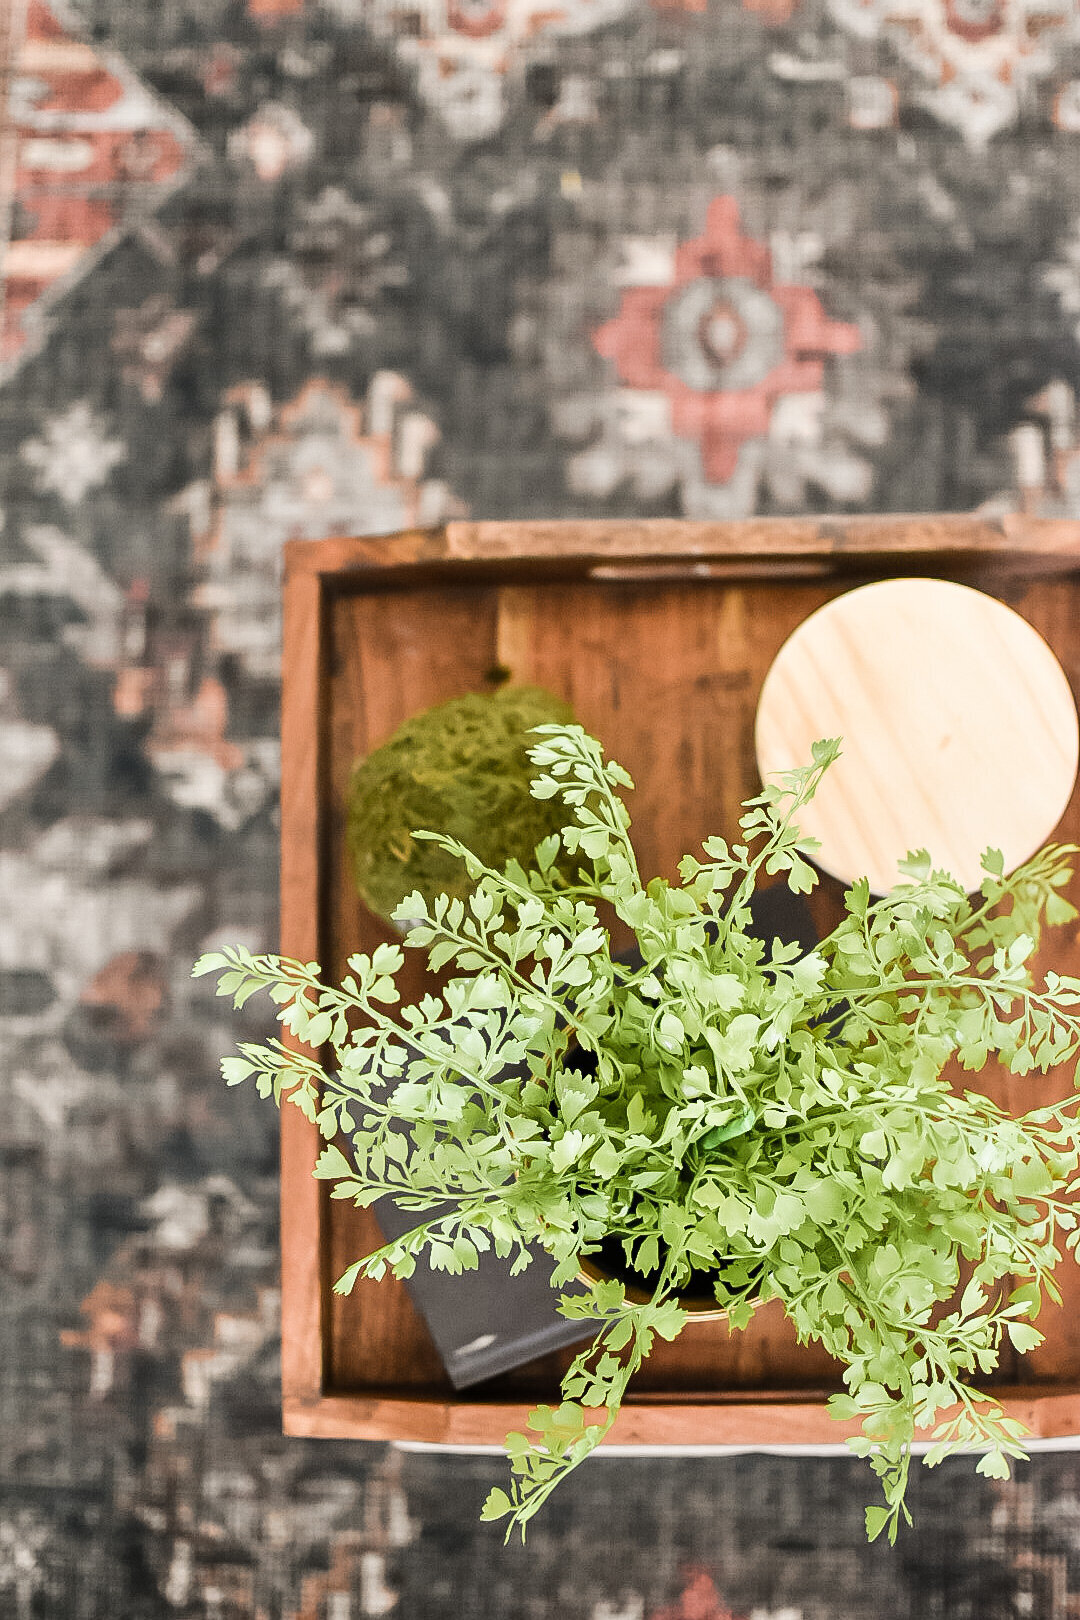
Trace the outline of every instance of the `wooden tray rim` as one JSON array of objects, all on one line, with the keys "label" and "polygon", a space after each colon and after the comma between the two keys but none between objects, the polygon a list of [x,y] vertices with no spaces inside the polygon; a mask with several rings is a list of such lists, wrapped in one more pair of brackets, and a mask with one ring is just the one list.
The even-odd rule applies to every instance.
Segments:
[{"label": "wooden tray rim", "polygon": [[[612,1446],[733,1447],[825,1446],[842,1449],[845,1440],[861,1432],[859,1423],[830,1418],[824,1399],[808,1399],[805,1392],[775,1391],[766,1400],[753,1393],[744,1398],[626,1401],[605,1443]],[[524,1429],[531,1403],[468,1403],[440,1397],[326,1394],[316,1397],[286,1396],[283,1405],[283,1429],[286,1434],[310,1437],[341,1437],[467,1448],[501,1447],[507,1432]],[[1024,1386],[994,1390],[1006,1414],[1021,1421],[1034,1439],[1080,1439],[1080,1384],[1071,1384],[1043,1394]],[[784,1439],[777,1438],[778,1421],[782,1423]],[[688,1432],[700,1438],[688,1443]]]},{"label": "wooden tray rim", "polygon": [[561,561],[588,567],[615,561],[709,560],[756,563],[766,574],[786,560],[828,560],[841,567],[845,559],[866,566],[892,556],[967,559],[987,563],[1006,559],[1037,572],[1041,561],[1080,567],[1080,522],[1013,515],[947,514],[931,515],[775,517],[712,523],[678,520],[572,520],[508,522],[451,522],[442,526],[371,537],[332,537],[317,541],[292,540],[285,545],[286,581],[305,575],[336,577],[369,570],[417,569],[439,563]]}]

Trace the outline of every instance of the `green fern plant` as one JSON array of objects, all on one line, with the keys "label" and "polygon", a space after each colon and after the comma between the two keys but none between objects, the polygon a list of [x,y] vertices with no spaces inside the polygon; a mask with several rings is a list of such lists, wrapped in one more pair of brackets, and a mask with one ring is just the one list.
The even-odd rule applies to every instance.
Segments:
[{"label": "green fern plant", "polygon": [[[627,776],[580,727],[542,725],[531,749],[536,800],[560,803],[564,826],[538,843],[533,864],[490,867],[452,837],[421,834],[465,867],[470,898],[407,896],[398,915],[416,920],[404,943],[455,974],[442,992],[403,1006],[395,980],[405,954],[394,944],[351,958],[341,987],[323,984],[318,966],[230,948],[197,963],[237,1005],[265,988],[291,1036],[331,1054],[325,1065],[278,1042],[244,1044],[223,1062],[224,1078],[300,1107],[327,1139],[314,1173],[361,1207],[388,1193],[417,1216],[412,1231],[352,1264],[335,1286],[346,1294],[359,1276],[410,1275],[418,1262],[460,1273],[490,1247],[523,1268],[535,1243],[556,1260],[555,1285],[563,1289],[606,1238],[620,1239],[627,1261],[655,1281],[652,1295],[633,1302],[617,1279],[561,1296],[560,1309],[595,1325],[594,1338],[565,1374],[559,1407],[540,1406],[507,1442],[513,1480],[490,1494],[483,1516],[524,1528],[553,1489],[609,1433],[627,1386],[657,1337],[674,1339],[687,1319],[678,1296],[692,1274],[713,1270],[733,1327],[746,1326],[756,1296],[780,1299],[801,1340],[817,1340],[844,1364],[846,1391],[831,1397],[832,1414],[862,1424],[853,1446],[879,1475],[885,1500],[867,1509],[867,1533],[897,1535],[916,1431],[930,1435],[929,1465],[959,1449],[981,1448],[980,1473],[1005,1477],[1025,1431],[976,1380],[994,1368],[1004,1343],[1026,1352],[1042,1338],[1034,1323],[1044,1295],[1059,1299],[1051,1273],[1078,1236],[1071,1200],[1080,1172],[1075,1096],[1014,1119],[983,1095],[949,1085],[947,1062],[978,1072],[993,1054],[1015,1074],[1072,1060],[1080,1048],[1080,980],[1050,974],[1036,987],[1027,968],[1042,924],[1076,915],[1063,894],[1075,846],[1050,846],[1012,875],[987,851],[981,893],[972,899],[923,852],[908,858],[904,881],[882,900],[853,884],[842,923],[809,954],[750,934],[750,898],[762,878],[782,876],[794,891],[809,891],[817,877],[801,853],[797,816],[839,750],[836,741],[815,744],[812,764],[779,779],[746,805],[740,843],[714,838],[680,864],[681,883],[641,879],[628,833]],[[612,910],[636,935],[642,965],[615,962],[602,916]]]}]

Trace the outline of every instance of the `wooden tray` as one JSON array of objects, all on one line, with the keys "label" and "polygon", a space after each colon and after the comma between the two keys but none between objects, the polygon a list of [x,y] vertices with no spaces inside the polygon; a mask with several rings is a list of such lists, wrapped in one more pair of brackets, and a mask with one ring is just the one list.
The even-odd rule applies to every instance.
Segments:
[{"label": "wooden tray", "polygon": [[[825,600],[863,580],[903,573],[959,578],[1001,597],[1031,621],[1054,647],[1076,692],[1080,691],[1080,523],[944,516],[690,522],[460,523],[385,538],[292,543],[286,549],[282,839],[282,950],[339,975],[348,954],[389,936],[355,897],[344,861],[342,801],[351,764],[417,710],[462,692],[487,689],[504,672],[560,693],[634,777],[634,838],[643,872],[674,876],[677,859],[711,833],[732,834],[742,800],[757,789],[752,740],[756,702],[765,672],[789,631]],[[286,1433],[473,1445],[497,1444],[537,1400],[555,1400],[567,1351],[455,1396],[423,1325],[397,1281],[362,1282],[347,1300],[332,1295],[333,1278],[380,1241],[373,1216],[331,1200],[311,1175],[318,1139],[296,1109],[282,1118],[283,1408]],[[635,1382],[611,1438],[622,1445],[828,1443],[850,1432],[827,1417],[823,1401],[838,1384],[837,1368],[817,1347],[799,1347],[777,1301],[768,1303],[741,1335],[716,1324],[690,1325],[672,1345],[659,1345]],[[1044,1312],[1045,1346],[1005,1362],[995,1384],[1011,1410],[1041,1436],[1080,1433],[1080,1269],[1069,1259],[1060,1270],[1067,1306]],[[985,1075],[980,1083],[1019,1110],[1069,1091],[1071,1074],[1045,1079]],[[1055,930],[1047,955],[1061,971],[1080,972],[1080,931]],[[836,914],[840,891],[827,880],[814,898],[823,928]],[[1056,836],[1080,842],[1080,795],[1075,793]]]}]

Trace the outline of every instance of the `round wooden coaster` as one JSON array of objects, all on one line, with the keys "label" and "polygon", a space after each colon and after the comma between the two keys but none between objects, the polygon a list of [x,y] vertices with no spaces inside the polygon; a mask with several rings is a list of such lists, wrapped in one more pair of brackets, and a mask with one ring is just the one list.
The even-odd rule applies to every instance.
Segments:
[{"label": "round wooden coaster", "polygon": [[981,884],[981,854],[989,847],[1002,850],[1007,872],[1034,853],[1049,838],[1068,803],[1076,776],[1080,738],[1076,706],[1066,676],[1049,646],[1027,621],[995,599],[977,590],[947,581],[914,577],[869,584],[833,600],[805,620],[781,648],[764,681],[756,719],[756,754],[762,778],[809,763],[815,738],[842,736],[842,756],[826,773],[815,799],[798,814],[802,833],[821,841],[813,859],[844,882],[866,876],[874,893],[883,894],[901,878],[896,862],[921,847],[972,891]]}]

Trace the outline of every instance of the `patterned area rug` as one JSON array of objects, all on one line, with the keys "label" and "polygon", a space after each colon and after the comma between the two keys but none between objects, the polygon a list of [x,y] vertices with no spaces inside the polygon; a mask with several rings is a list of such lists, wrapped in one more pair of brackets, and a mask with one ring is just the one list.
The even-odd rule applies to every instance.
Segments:
[{"label": "patterned area rug", "polygon": [[347,1620],[390,1613],[427,1620],[962,1620],[1080,1616],[1080,1458],[1041,1453],[1007,1485],[979,1480],[964,1460],[917,1479],[915,1528],[893,1550],[864,1544],[864,1467],[846,1458],[597,1459],[567,1483],[522,1550],[476,1520],[501,1461],[282,1440],[277,1417],[275,1121],[241,1092],[224,1095],[215,1063],[235,1034],[187,972],[214,939],[275,940],[279,553],[286,538],[387,530],[451,516],[744,515],[759,511],[988,509],[1080,517],[1080,17],[1074,0],[118,0],[10,0],[0,9],[2,317],[0,339],[0,1268],[0,1613],[19,1619]]}]

